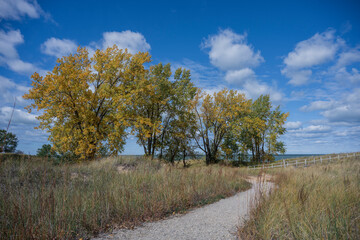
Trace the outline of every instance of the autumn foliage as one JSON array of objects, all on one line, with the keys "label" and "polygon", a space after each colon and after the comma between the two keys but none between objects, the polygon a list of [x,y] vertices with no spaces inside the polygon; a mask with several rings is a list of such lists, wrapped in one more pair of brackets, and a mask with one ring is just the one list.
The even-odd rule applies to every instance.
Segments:
[{"label": "autumn foliage", "polygon": [[53,149],[60,153],[70,153],[81,159],[93,159],[103,154],[116,155],[122,151],[128,134],[135,135],[139,144],[143,147],[145,155],[153,157],[157,154],[160,158],[164,158],[171,162],[184,159],[199,149],[205,153],[207,164],[218,162],[220,158],[234,156],[238,153],[253,152],[253,159],[257,161],[263,160],[265,156],[281,152],[283,144],[276,139],[286,130],[282,127],[286,120],[287,114],[281,113],[279,109],[273,110],[268,96],[263,96],[253,102],[237,91],[225,89],[213,94],[208,94],[195,86],[191,81],[190,71],[182,68],[176,69],[173,76],[170,64],[160,64],[149,66],[152,57],[147,53],[131,54],[115,45],[104,50],[97,50],[91,58],[86,48],[79,47],[76,53],[59,59],[54,69],[45,76],[40,76],[37,72],[32,75],[32,88],[23,98],[33,100],[27,111],[37,110],[41,115],[37,118],[41,121],[38,128],[46,130],[50,133],[49,139],[53,144]]}]

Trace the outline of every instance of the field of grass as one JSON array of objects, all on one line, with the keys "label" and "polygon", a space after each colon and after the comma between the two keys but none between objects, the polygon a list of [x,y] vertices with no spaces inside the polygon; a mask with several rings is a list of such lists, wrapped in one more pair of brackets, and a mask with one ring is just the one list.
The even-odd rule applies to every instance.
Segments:
[{"label": "field of grass", "polygon": [[291,167],[283,169],[270,169],[266,171],[269,174],[274,174],[276,181],[276,186],[270,195],[266,196],[262,195],[257,199],[257,203],[251,211],[250,218],[243,227],[238,228],[239,239],[360,239],[360,157],[349,157],[349,158],[328,164],[316,165],[306,168],[296,168]]},{"label": "field of grass", "polygon": [[139,223],[150,220],[160,219],[175,212],[182,212],[192,207],[209,203],[249,188],[250,184],[243,180],[243,175],[239,169],[227,167],[215,166],[204,167],[198,166],[187,168],[175,167],[140,157],[120,157],[105,159],[88,163],[59,165],[55,165],[51,162],[43,159],[10,159],[0,161],[0,239],[84,239],[115,227],[131,227]]}]

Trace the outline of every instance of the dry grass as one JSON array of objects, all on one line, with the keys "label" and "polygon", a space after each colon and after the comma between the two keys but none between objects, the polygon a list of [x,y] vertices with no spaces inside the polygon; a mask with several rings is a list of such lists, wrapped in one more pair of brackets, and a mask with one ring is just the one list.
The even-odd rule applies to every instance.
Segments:
[{"label": "dry grass", "polygon": [[353,157],[348,159],[326,165],[317,165],[307,168],[301,168],[297,169],[291,168],[272,170],[276,177],[277,188],[268,196],[263,197],[252,210],[250,217],[245,226],[239,229],[239,239],[360,239],[360,157]]},{"label": "dry grass", "polygon": [[218,166],[188,168],[184,169],[169,166],[159,162],[137,157],[118,157],[105,159],[89,163],[69,165],[53,165],[51,162],[39,159],[25,160],[5,160],[0,163],[0,239],[72,239],[87,238],[95,234],[117,227],[131,227],[144,221],[159,219],[175,212],[181,212],[192,207],[212,202],[240,191],[249,188],[249,184],[243,180],[243,175],[238,169]]}]

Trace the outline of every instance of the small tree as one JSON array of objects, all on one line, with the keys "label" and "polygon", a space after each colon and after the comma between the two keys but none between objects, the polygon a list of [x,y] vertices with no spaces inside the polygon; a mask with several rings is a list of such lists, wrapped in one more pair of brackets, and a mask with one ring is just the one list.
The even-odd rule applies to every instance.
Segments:
[{"label": "small tree", "polygon": [[6,132],[6,130],[0,130],[0,152],[11,152],[9,153],[15,152],[18,142],[16,135],[10,132]]},{"label": "small tree", "polygon": [[47,158],[55,157],[57,156],[56,152],[53,150],[50,144],[43,144],[45,145],[41,145],[43,146],[37,150],[37,156],[40,157],[49,157]]}]

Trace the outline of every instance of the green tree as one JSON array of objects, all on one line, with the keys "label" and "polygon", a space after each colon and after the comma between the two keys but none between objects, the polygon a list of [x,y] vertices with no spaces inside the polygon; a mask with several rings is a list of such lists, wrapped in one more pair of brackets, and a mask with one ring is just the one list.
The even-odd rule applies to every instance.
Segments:
[{"label": "green tree", "polygon": [[15,152],[18,142],[16,135],[10,132],[6,132],[6,130],[0,130],[0,152],[12,153]]},{"label": "green tree", "polygon": [[163,117],[168,108],[168,104],[171,98],[172,91],[171,90],[171,83],[169,79],[172,74],[170,64],[163,65],[162,62],[158,64],[150,67],[150,69],[142,80],[136,86],[139,91],[133,95],[133,100],[129,107],[129,111],[132,121],[132,131],[138,139],[138,143],[144,148],[145,155],[148,156],[154,157],[156,150],[160,147],[159,138],[164,127]]},{"label": "green tree", "polygon": [[[132,132],[136,135],[138,142],[144,149],[145,155],[153,157],[157,152],[160,158],[166,157],[172,164],[179,151],[178,147],[185,146],[184,142],[188,142],[188,134],[186,134],[191,123],[191,114],[189,110],[191,102],[194,98],[197,89],[191,81],[189,70],[178,68],[175,72],[173,81],[169,80],[172,74],[170,64],[163,65],[162,62],[156,65],[151,66],[149,72],[144,80],[137,87],[142,90],[138,95],[134,95],[135,97],[130,111],[133,121],[133,127]],[[187,151],[181,150],[183,153]]]},{"label": "green tree", "polygon": [[288,113],[282,113],[280,110],[280,106],[278,106],[273,110],[269,95],[262,95],[251,104],[251,105],[249,114],[242,119],[243,123],[238,135],[237,140],[244,150],[250,150],[252,154],[252,160],[256,162],[262,162],[266,160],[273,160],[275,154],[284,153],[285,151],[284,143],[278,140],[280,135],[283,135],[286,131],[284,127],[283,127],[288,116]]},{"label": "green tree", "polygon": [[57,154],[56,153],[52,148],[50,144],[43,144],[42,147],[37,150],[37,154],[35,154],[39,157],[46,157],[50,158],[57,157]]}]

